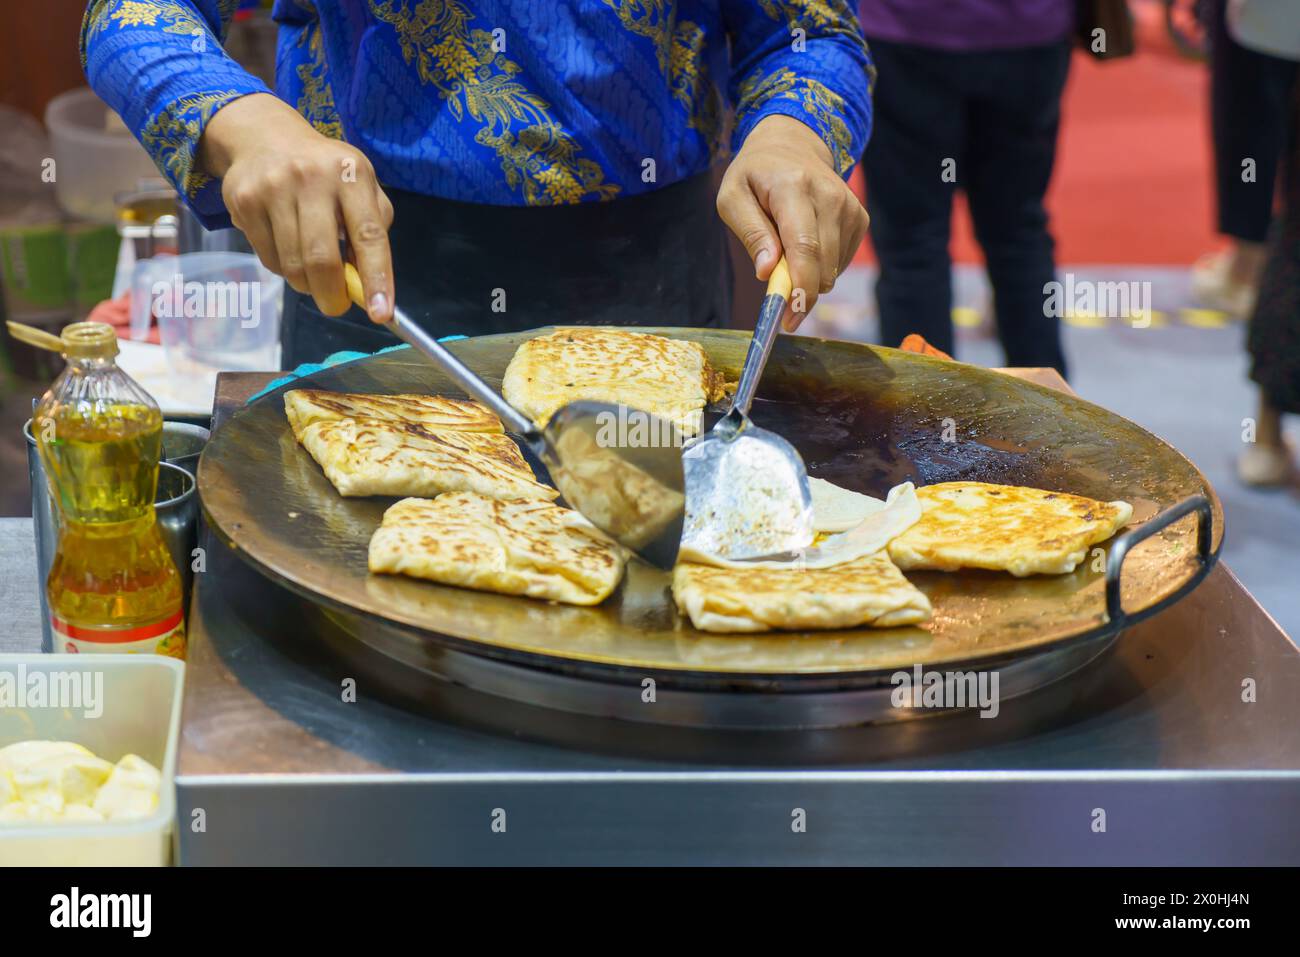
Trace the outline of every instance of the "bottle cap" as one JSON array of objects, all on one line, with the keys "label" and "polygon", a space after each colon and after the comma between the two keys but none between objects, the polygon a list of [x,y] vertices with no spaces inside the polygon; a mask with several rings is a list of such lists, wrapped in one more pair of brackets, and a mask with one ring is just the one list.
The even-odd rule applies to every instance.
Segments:
[{"label": "bottle cap", "polygon": [[64,328],[61,333],[64,355],[70,358],[111,358],[117,355],[119,351],[116,333],[113,327],[105,323],[84,321],[72,324]]},{"label": "bottle cap", "polygon": [[60,336],[55,336],[43,330],[13,321],[6,322],[10,333],[15,339],[40,348],[61,353],[69,358],[110,358],[116,356],[119,351],[116,334],[112,326],[98,322],[78,322],[64,328]]}]

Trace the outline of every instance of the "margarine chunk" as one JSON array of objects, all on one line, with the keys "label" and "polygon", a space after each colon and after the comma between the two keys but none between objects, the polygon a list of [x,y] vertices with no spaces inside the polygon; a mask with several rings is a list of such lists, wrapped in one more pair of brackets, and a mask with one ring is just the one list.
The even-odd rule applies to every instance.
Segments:
[{"label": "margarine chunk", "polygon": [[161,775],[157,769],[136,755],[126,755],[115,765],[100,758],[84,746],[70,742],[27,741],[0,748],[0,823],[43,821],[86,822],[135,819],[149,816],[157,808],[161,786]]},{"label": "margarine chunk", "polygon": [[113,770],[108,780],[100,789],[94,800],[93,809],[106,820],[129,819],[147,817],[155,811],[158,805],[161,786],[161,776],[158,770],[138,756],[130,754],[122,758]]}]

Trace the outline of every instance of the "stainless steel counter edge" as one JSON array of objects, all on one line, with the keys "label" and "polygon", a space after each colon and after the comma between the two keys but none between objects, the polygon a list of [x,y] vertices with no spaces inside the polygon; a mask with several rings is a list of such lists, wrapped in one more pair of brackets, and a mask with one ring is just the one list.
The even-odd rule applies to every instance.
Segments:
[{"label": "stainless steel counter edge", "polygon": [[177,777],[177,787],[274,785],[279,786],[428,784],[439,785],[474,784],[525,784],[680,783],[712,783],[757,784],[800,781],[867,783],[926,782],[936,783],[989,782],[1076,782],[1099,783],[1146,781],[1156,782],[1195,781],[1290,781],[1300,785],[1300,769],[1234,770],[1230,769],[1142,770],[976,770],[836,771],[789,769],[777,771],[664,771],[425,773],[417,772],[323,774],[293,773],[186,775]]},{"label": "stainless steel counter edge", "polygon": [[[177,782],[182,865],[277,864],[348,865],[1004,865],[1257,866],[1300,865],[1300,772],[1011,772],[703,772],[405,776],[399,788],[385,775],[291,782],[278,775],[230,780],[216,776]],[[201,819],[203,831],[185,826]]]}]

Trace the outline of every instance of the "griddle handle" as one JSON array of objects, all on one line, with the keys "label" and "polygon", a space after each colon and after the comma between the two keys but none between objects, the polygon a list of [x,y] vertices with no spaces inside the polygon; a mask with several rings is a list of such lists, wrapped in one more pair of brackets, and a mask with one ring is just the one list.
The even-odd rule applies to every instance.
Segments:
[{"label": "griddle handle", "polygon": [[1122,605],[1121,582],[1121,571],[1126,556],[1133,547],[1194,511],[1199,514],[1197,543],[1198,557],[1203,564],[1209,561],[1212,541],[1213,513],[1209,500],[1203,494],[1195,494],[1167,509],[1141,525],[1117,537],[1110,547],[1105,577],[1106,609],[1108,620],[1122,628],[1128,617]]}]

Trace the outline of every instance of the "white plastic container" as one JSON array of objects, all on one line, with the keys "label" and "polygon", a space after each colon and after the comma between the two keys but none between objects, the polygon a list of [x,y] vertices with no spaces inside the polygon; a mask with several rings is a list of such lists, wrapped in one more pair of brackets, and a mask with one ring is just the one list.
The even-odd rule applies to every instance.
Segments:
[{"label": "white plastic container", "polygon": [[100,693],[91,692],[102,708],[87,708],[89,699],[75,701],[82,707],[17,706],[0,696],[0,747],[27,740],[71,741],[82,745],[113,764],[131,752],[160,768],[162,779],[158,810],[151,817],[139,820],[86,824],[0,823],[0,866],[164,866],[171,861],[175,811],[175,774],[180,722],[184,664],[176,659],[150,655],[59,656],[35,654],[0,654],[0,695],[12,691],[19,679],[30,682],[33,673],[73,675],[80,682],[87,671]]},{"label": "white plastic container", "polygon": [[161,175],[149,156],[133,135],[122,127],[115,116],[110,123],[108,106],[88,87],[80,87],[61,94],[50,101],[45,112],[45,124],[49,132],[55,167],[55,184],[58,201],[64,210],[73,216],[108,223],[115,222],[114,196],[118,193],[134,190],[141,179],[156,179]]},{"label": "white plastic container", "polygon": [[138,264],[132,280],[132,313],[133,335],[141,335],[150,314],[157,320],[168,373],[164,391],[172,405],[187,408],[210,406],[219,371],[261,371],[279,369],[279,335],[283,280],[266,269],[253,254],[231,252],[202,252],[149,260]]},{"label": "white plastic container", "polygon": [[154,321],[153,311],[154,307],[153,292],[156,283],[169,281],[179,268],[174,261],[178,257],[170,255],[159,255],[148,259],[135,261],[132,267],[130,281],[130,338],[135,341],[147,341]]},{"label": "white plastic container", "polygon": [[179,377],[189,378],[219,371],[257,371],[277,368],[283,280],[265,268],[254,254],[227,252],[203,252],[152,260],[148,271],[133,278],[133,299],[147,288],[152,314],[157,320],[169,364]]}]

